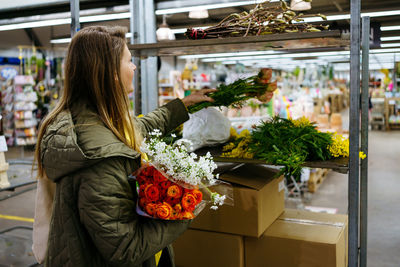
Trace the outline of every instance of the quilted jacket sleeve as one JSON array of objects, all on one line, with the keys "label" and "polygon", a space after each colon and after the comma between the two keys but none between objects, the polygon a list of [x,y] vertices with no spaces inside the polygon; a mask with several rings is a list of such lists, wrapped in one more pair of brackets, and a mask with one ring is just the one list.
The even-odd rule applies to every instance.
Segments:
[{"label": "quilted jacket sleeve", "polygon": [[145,136],[154,129],[160,129],[163,134],[167,134],[189,119],[188,111],[183,103],[180,99],[176,99],[140,118],[136,121],[142,131],[143,136]]},{"label": "quilted jacket sleeve", "polygon": [[132,191],[126,176],[127,160],[121,157],[116,157],[107,159],[88,169],[82,173],[81,184],[79,190],[78,204],[81,221],[87,230],[94,244],[100,252],[105,260],[112,266],[137,266],[171,243],[189,227],[189,221],[166,221],[155,219],[149,219],[138,216],[135,211],[136,205],[136,196]]}]

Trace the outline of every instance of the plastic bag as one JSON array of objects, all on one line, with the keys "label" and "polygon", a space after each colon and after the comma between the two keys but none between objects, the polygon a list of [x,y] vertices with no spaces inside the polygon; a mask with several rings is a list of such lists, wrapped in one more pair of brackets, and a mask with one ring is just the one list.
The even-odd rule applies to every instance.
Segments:
[{"label": "plastic bag", "polygon": [[230,130],[231,124],[228,118],[225,117],[221,112],[214,108],[206,108],[190,115],[190,120],[184,123],[183,130],[183,139],[191,140],[192,144],[190,151],[193,151],[205,146],[212,146],[227,142],[230,136]]},{"label": "plastic bag", "polygon": [[131,177],[136,179],[136,190],[138,194],[138,199],[136,209],[137,213],[142,216],[167,220],[183,220],[195,218],[204,208],[209,203],[213,203],[215,208],[215,194],[222,198],[216,201],[222,201],[220,205],[224,204],[233,205],[233,191],[232,186],[228,183],[218,180],[215,184],[211,185],[194,186],[185,182],[177,180],[166,174],[161,170],[150,163],[146,163]]}]

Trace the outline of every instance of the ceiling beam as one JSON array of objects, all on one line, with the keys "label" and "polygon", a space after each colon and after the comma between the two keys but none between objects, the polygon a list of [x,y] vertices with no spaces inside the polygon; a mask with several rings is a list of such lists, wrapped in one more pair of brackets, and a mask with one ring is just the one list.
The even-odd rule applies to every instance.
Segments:
[{"label": "ceiling beam", "polygon": [[[43,47],[42,43],[41,42],[36,34],[32,28],[27,28],[23,30],[27,35],[29,39],[30,39],[34,46],[39,47]],[[45,55],[45,52],[40,48],[37,49],[37,50],[44,55]]]}]

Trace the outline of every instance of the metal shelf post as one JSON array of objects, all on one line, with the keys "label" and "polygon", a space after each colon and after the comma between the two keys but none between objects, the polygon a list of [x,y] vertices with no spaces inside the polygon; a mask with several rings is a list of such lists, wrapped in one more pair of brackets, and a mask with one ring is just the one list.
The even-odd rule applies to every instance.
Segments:
[{"label": "metal shelf post", "polygon": [[368,202],[368,125],[369,127],[368,118],[368,113],[369,103],[368,99],[369,95],[369,57],[370,35],[370,17],[363,17],[362,20],[362,97],[361,106],[362,111],[361,118],[361,150],[367,157],[361,161],[360,180],[361,180],[360,185],[360,267],[367,267],[367,236]]},{"label": "metal shelf post", "polygon": [[359,153],[360,111],[360,29],[360,11],[361,5],[360,0],[351,0],[351,23],[350,66],[350,119],[349,130],[350,134],[349,139],[350,143],[349,154],[349,175],[348,188],[349,238],[348,236],[349,244],[349,260],[348,267],[358,267],[359,259]]},{"label": "metal shelf post", "polygon": [[80,30],[79,15],[80,8],[79,5],[79,0],[70,0],[71,16],[71,37],[72,37]]},{"label": "metal shelf post", "polygon": [[[140,87],[141,91],[136,93],[136,100],[140,95],[141,103],[139,109],[135,107],[137,113],[147,114],[158,107],[158,84],[157,61],[157,57],[152,56],[145,59],[138,59],[134,61],[138,67],[138,75],[135,77],[137,82],[140,78]],[[156,43],[156,20],[154,6],[154,1],[138,0],[130,0],[131,14],[131,27],[133,36],[132,38],[134,43],[142,44],[147,43]],[[139,87],[135,89],[139,91]],[[137,106],[139,103],[135,102]]]}]

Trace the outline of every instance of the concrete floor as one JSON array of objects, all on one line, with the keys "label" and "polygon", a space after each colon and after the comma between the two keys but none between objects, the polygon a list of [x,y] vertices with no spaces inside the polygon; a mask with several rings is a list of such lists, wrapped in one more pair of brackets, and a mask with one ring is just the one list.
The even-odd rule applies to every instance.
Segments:
[{"label": "concrete floor", "polygon": [[[400,161],[398,156],[400,152],[400,132],[395,131],[389,132],[370,131],[369,157],[368,232],[368,267],[400,267],[400,262]],[[31,230],[16,230],[0,236],[0,266],[29,266],[35,262],[30,251],[31,239]],[[304,201],[304,205],[323,207],[336,208],[339,213],[347,213],[347,175],[330,172],[325,180],[316,193],[312,194],[310,201]],[[19,195],[0,201],[0,214],[32,218],[34,214],[34,204],[35,190],[29,190]],[[0,231],[16,225],[32,226],[33,223],[0,218]],[[26,180],[32,179],[28,176],[27,165],[22,165],[14,168],[14,173],[24,175]],[[21,150],[14,150],[6,153],[7,160],[21,156]],[[18,188],[15,192],[0,192],[0,199],[31,187]],[[24,152],[25,157],[32,157],[32,152]]]}]

